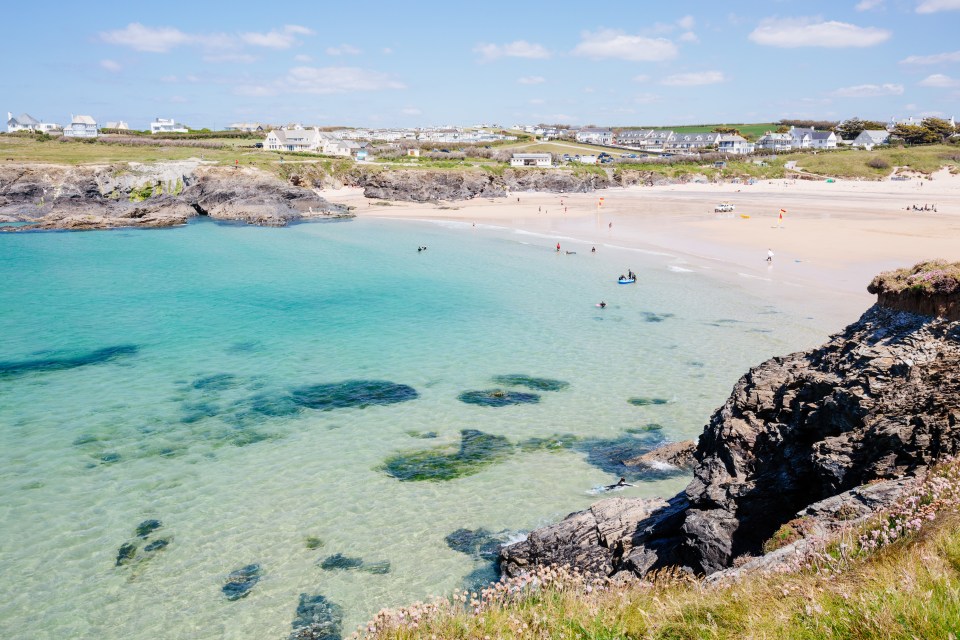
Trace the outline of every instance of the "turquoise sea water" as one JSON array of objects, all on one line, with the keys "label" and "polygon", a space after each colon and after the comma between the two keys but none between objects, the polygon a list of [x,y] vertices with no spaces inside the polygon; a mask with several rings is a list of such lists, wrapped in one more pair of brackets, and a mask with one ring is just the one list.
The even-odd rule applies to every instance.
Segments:
[{"label": "turquoise sea water", "polygon": [[[772,301],[766,282],[721,274],[672,256],[568,243],[575,256],[553,251],[556,239],[468,225],[358,220],[272,229],[199,223],[168,230],[0,235],[0,567],[0,638],[284,638],[289,634],[300,594],[321,594],[343,607],[345,636],[379,609],[450,591],[486,564],[450,548],[443,538],[458,528],[521,531],[556,520],[598,499],[590,488],[616,481],[618,457],[696,435],[744,370],[768,357],[815,345],[843,323],[831,316],[810,317],[796,304]],[[498,460],[465,477],[435,482],[399,481],[381,467],[394,454],[449,444],[455,450],[465,429],[498,436]],[[415,388],[417,397],[401,402],[325,410],[296,404],[305,387],[351,380],[386,381]],[[520,374],[566,381],[568,388],[540,392],[540,402],[497,408],[458,401],[463,391],[492,389],[494,375]],[[263,576],[246,598],[230,602],[220,590],[231,570],[260,563]],[[672,495],[688,482],[684,475],[642,475],[623,496]],[[319,562],[335,553],[391,564],[389,573],[324,570]],[[570,433],[582,440],[572,448],[537,450],[516,443]],[[145,540],[133,535],[137,525],[152,518],[163,524]],[[115,566],[119,549],[126,542],[138,546],[132,563]],[[639,285],[620,286],[615,278],[629,267],[640,274]],[[668,401],[635,407],[631,397]],[[143,551],[157,539],[168,542],[161,550]],[[318,549],[307,548],[308,535],[324,541]]]}]

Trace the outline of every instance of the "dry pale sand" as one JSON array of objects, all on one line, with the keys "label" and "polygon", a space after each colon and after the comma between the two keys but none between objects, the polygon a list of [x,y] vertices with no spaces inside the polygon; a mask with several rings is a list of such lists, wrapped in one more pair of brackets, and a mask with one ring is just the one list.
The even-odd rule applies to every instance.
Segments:
[{"label": "dry pale sand", "polygon": [[[693,184],[609,189],[587,194],[513,193],[509,197],[434,204],[391,202],[388,207],[363,197],[361,189],[328,190],[323,195],[332,201],[356,206],[360,216],[460,221],[500,226],[543,234],[564,241],[666,251],[715,269],[723,269],[785,283],[801,283],[850,297],[851,305],[864,308],[871,300],[864,287],[876,272],[934,258],[960,260],[960,177],[943,170],[932,177],[898,181],[762,181],[755,184]],[[724,201],[736,205],[733,214],[714,214],[714,207]],[[906,207],[936,204],[937,212],[914,212]],[[765,263],[768,247],[776,254],[771,265]],[[787,210],[780,225],[779,209]]]}]

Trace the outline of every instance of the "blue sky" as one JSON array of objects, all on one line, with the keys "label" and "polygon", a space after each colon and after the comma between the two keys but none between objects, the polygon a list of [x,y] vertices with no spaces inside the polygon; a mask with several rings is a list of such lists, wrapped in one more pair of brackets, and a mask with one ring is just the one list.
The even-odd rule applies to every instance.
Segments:
[{"label": "blue sky", "polygon": [[556,123],[614,125],[650,125],[774,121],[784,118],[841,119],[852,116],[876,119],[914,115],[960,116],[960,0],[886,0],[687,2],[580,2],[488,1],[480,3],[368,1],[349,3],[285,2],[275,8],[261,2],[183,2],[176,0],[158,3],[92,2],[88,10],[66,11],[61,2],[32,2],[32,14],[45,17],[6,31],[1,45],[6,63],[1,92],[6,110],[62,123],[73,113],[91,114],[100,122],[122,119],[142,129],[155,117],[172,117],[192,127],[220,128],[235,121],[289,122],[324,125],[393,126],[492,123]]}]

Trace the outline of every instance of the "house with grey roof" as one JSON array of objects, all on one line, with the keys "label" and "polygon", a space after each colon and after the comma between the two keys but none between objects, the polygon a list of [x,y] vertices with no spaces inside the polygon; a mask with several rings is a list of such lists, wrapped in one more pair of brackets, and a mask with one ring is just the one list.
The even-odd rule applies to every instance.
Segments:
[{"label": "house with grey roof", "polygon": [[615,144],[622,146],[626,146],[638,148],[642,148],[646,147],[650,138],[655,132],[651,129],[632,129],[628,130],[622,130],[615,133]]},{"label": "house with grey roof", "polygon": [[791,137],[791,145],[793,149],[837,149],[838,141],[836,134],[831,131],[819,131],[814,128],[803,128],[790,126],[789,134]]},{"label": "house with grey roof", "polygon": [[8,133],[15,133],[19,131],[28,131],[44,133],[60,129],[59,125],[55,123],[48,123],[42,122],[25,113],[21,114],[20,116],[14,117],[12,113],[8,111],[7,129]]},{"label": "house with grey roof", "polygon": [[313,127],[309,129],[297,128],[286,129],[282,128],[271,131],[267,136],[264,142],[264,149],[279,151],[294,151],[320,153],[320,147],[324,140],[317,128]]},{"label": "house with grey roof", "polygon": [[676,134],[668,142],[669,149],[679,151],[693,151],[703,149],[713,145],[717,145],[721,137],[720,133],[709,132],[711,133],[698,133]]},{"label": "house with grey roof", "polygon": [[91,116],[85,115],[76,115],[71,117],[71,123],[64,128],[64,136],[75,138],[96,138],[99,134],[99,128],[97,123]]},{"label": "house with grey roof", "polygon": [[867,150],[871,150],[875,146],[889,143],[890,133],[885,130],[863,130],[852,142],[853,145],[862,147]]},{"label": "house with grey roof", "polygon": [[759,138],[755,144],[756,149],[777,152],[776,153],[789,151],[792,147],[792,136],[788,133],[776,133],[767,131],[764,135]]},{"label": "house with grey roof", "polygon": [[754,143],[748,141],[739,135],[733,134],[721,134],[717,144],[718,151],[722,153],[737,154],[746,154],[754,152],[755,148]]},{"label": "house with grey roof", "polygon": [[578,142],[605,145],[609,145],[613,143],[614,137],[613,132],[608,129],[593,128],[587,127],[579,130],[576,135],[576,141]]}]

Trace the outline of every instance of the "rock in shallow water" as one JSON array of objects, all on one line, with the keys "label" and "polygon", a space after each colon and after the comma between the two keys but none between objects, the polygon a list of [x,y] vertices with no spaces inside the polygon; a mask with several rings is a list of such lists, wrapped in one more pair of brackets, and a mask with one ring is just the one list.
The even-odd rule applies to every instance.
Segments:
[{"label": "rock in shallow water", "polygon": [[390,561],[367,562],[360,558],[349,557],[339,553],[325,558],[320,564],[321,568],[328,571],[339,570],[359,570],[367,573],[376,574],[385,574],[390,572]]},{"label": "rock in shallow water", "polygon": [[119,358],[136,354],[140,348],[135,345],[119,345],[104,348],[73,356],[54,356],[30,360],[0,362],[0,379],[42,372],[57,371],[110,362]]},{"label": "rock in shallow water", "polygon": [[380,469],[402,481],[449,480],[474,474],[483,468],[511,454],[514,449],[513,445],[504,437],[467,429],[461,431],[461,443],[459,449],[443,447],[397,454],[389,458]]},{"label": "rock in shallow water", "polygon": [[312,409],[325,410],[354,407],[359,408],[375,405],[388,405],[416,399],[420,394],[410,386],[387,381],[369,380],[350,380],[338,383],[310,385],[294,389],[291,393],[292,400],[298,405]]},{"label": "rock in shallow water", "polygon": [[540,378],[528,376],[520,374],[510,374],[508,375],[500,375],[493,378],[494,384],[509,386],[522,386],[534,391],[559,391],[568,387],[569,383],[564,381],[546,378]]},{"label": "rock in shallow water", "polygon": [[465,391],[458,396],[459,400],[464,403],[490,407],[500,407],[519,404],[539,403],[540,399],[539,394],[512,391],[500,389],[485,390]]},{"label": "rock in shallow water", "polygon": [[462,528],[454,531],[445,537],[446,544],[452,549],[471,556],[478,560],[492,561],[496,560],[502,547],[513,537],[518,533],[507,530],[492,532],[483,528],[473,530]]},{"label": "rock in shallow water", "polygon": [[132,543],[124,543],[118,550],[115,566],[120,566],[132,562],[135,557],[137,549],[136,545]]},{"label": "rock in shallow water", "polygon": [[227,577],[226,583],[222,586],[222,591],[228,600],[233,601],[240,599],[247,596],[260,579],[262,573],[260,564],[251,564],[231,572]]},{"label": "rock in shallow water", "polygon": [[628,399],[628,403],[635,406],[640,406],[663,405],[669,402],[667,399],[646,397],[635,397]]},{"label": "rock in shallow water", "polygon": [[342,608],[322,595],[310,595],[303,593],[300,597],[295,619],[292,623],[293,630],[289,636],[289,640],[341,640],[343,613]]},{"label": "rock in shallow water", "polygon": [[138,525],[135,531],[135,535],[141,538],[145,538],[150,535],[154,531],[158,529],[162,526],[161,521],[154,519],[150,519],[142,522]]}]

